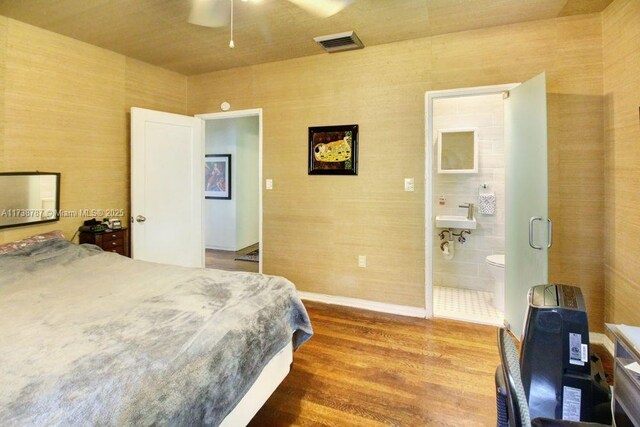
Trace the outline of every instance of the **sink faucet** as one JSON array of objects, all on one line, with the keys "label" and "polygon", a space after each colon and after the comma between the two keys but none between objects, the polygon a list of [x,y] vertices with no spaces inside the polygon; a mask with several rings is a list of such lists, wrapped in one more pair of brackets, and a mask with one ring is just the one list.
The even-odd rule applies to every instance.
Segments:
[{"label": "sink faucet", "polygon": [[467,219],[469,220],[473,220],[474,206],[474,204],[472,203],[466,203],[468,204],[460,205],[458,206],[461,208],[467,208],[468,210],[467,215]]}]

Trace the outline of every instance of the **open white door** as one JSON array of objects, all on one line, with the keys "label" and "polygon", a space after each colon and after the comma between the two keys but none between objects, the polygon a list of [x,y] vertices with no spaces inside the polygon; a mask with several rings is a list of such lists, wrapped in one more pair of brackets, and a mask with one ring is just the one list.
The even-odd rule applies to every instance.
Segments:
[{"label": "open white door", "polygon": [[512,331],[519,339],[522,333],[527,306],[527,293],[531,286],[548,283],[548,249],[551,245],[551,223],[548,217],[547,135],[546,75],[543,73],[509,91],[509,96],[505,102],[506,181],[506,209],[505,226],[506,230],[505,279],[505,321],[509,323]]},{"label": "open white door", "polygon": [[133,259],[200,268],[204,265],[202,203],[204,187],[203,136],[202,120],[198,118],[137,108],[131,108],[131,246]]}]

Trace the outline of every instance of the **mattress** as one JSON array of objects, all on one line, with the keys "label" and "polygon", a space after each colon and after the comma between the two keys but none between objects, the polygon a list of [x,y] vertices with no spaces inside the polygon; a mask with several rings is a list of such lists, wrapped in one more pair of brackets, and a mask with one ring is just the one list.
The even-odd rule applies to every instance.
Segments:
[{"label": "mattress", "polygon": [[307,314],[292,283],[282,277],[172,266],[132,260],[88,245],[74,245],[59,238],[0,256],[0,376],[0,425],[218,425],[242,398],[269,361],[291,341],[294,350],[311,337],[313,331]]}]

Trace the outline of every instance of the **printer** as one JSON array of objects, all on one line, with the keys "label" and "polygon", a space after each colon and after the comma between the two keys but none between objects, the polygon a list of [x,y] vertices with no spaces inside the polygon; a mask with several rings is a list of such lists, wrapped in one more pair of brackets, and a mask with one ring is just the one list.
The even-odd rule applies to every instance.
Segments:
[{"label": "printer", "polygon": [[611,396],[600,361],[597,356],[590,353],[588,318],[585,304],[580,288],[561,284],[546,284],[532,287],[528,294],[528,310],[526,318],[520,354],[521,376],[527,398],[532,419],[539,417],[579,421],[610,422],[610,412],[609,407]]}]

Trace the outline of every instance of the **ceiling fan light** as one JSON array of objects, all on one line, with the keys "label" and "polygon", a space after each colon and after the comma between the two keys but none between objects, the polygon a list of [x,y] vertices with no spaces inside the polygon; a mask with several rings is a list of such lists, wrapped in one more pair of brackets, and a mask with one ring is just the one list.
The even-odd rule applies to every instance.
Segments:
[{"label": "ceiling fan light", "polygon": [[192,5],[188,20],[189,23],[213,28],[226,26],[229,22],[229,1],[219,0],[192,0]]},{"label": "ceiling fan light", "polygon": [[322,18],[326,18],[336,14],[351,4],[354,0],[288,0],[292,3],[312,14]]}]

